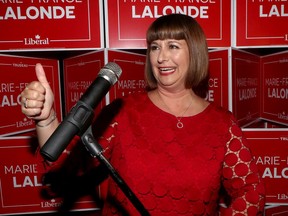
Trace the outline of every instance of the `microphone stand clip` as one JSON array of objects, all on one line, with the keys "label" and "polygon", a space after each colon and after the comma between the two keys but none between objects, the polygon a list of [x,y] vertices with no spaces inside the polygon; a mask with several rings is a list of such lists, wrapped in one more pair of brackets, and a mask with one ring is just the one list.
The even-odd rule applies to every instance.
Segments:
[{"label": "microphone stand clip", "polygon": [[92,157],[96,158],[102,163],[106,166],[112,178],[127,197],[142,216],[150,216],[149,212],[146,210],[144,206],[125,182],[114,168],[105,157],[102,153],[103,153],[103,149],[101,145],[97,142],[93,135],[92,131],[91,126],[81,135],[81,139],[85,147]]}]

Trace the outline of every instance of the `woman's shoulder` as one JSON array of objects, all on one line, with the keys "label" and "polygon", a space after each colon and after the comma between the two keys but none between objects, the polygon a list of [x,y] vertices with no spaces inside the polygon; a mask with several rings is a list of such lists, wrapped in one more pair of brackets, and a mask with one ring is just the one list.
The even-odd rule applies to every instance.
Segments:
[{"label": "woman's shoulder", "polygon": [[234,123],[233,124],[237,122],[235,117],[231,111],[226,108],[223,107],[218,105],[217,104],[212,102],[211,104],[210,102],[208,109],[210,110],[210,114],[211,118],[216,119],[218,119],[218,121],[222,121],[230,123]]},{"label": "woman's shoulder", "polygon": [[228,139],[230,139],[231,135],[231,131],[237,131],[237,134],[242,134],[241,129],[238,124],[237,120],[231,111],[214,103],[210,103],[210,105],[206,108],[209,109],[205,112],[207,112],[205,119],[206,123],[202,123],[206,126],[204,127],[209,127],[209,131],[213,134],[213,131],[218,134],[222,134],[224,136]]}]

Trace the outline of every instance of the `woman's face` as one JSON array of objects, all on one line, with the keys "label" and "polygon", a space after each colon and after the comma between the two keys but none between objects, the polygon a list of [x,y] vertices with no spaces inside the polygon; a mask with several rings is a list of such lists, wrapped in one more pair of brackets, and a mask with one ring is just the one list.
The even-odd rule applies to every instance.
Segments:
[{"label": "woman's face", "polygon": [[189,61],[189,53],[188,46],[185,40],[166,39],[164,40],[156,40],[151,43],[149,56],[154,76],[156,77],[158,87],[167,88],[179,89],[180,88],[185,88],[185,84],[186,74],[188,73]]}]

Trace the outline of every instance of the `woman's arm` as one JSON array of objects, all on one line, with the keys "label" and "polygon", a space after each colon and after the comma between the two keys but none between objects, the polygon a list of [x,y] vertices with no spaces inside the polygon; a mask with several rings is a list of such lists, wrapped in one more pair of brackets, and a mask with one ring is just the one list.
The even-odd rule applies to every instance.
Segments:
[{"label": "woman's arm", "polygon": [[231,137],[227,144],[227,150],[224,161],[223,168],[223,185],[230,198],[227,208],[221,208],[221,215],[239,215],[247,216],[262,215],[264,210],[265,200],[264,202],[265,194],[264,184],[258,172],[258,169],[248,146],[247,140],[243,138],[241,129],[234,123],[229,130]]}]

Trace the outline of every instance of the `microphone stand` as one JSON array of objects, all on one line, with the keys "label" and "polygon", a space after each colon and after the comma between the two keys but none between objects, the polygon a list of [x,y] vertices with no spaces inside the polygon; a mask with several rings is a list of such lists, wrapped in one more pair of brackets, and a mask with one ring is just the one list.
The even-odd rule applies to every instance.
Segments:
[{"label": "microphone stand", "polygon": [[142,216],[150,216],[149,212],[146,210],[144,206],[136,196],[125,182],[109,162],[102,154],[103,150],[102,146],[97,142],[93,135],[92,131],[91,126],[86,130],[86,132],[81,135],[81,139],[84,145],[93,158],[97,157],[99,161],[105,165],[107,167],[110,174],[112,178],[113,179],[128,198],[141,215]]}]

